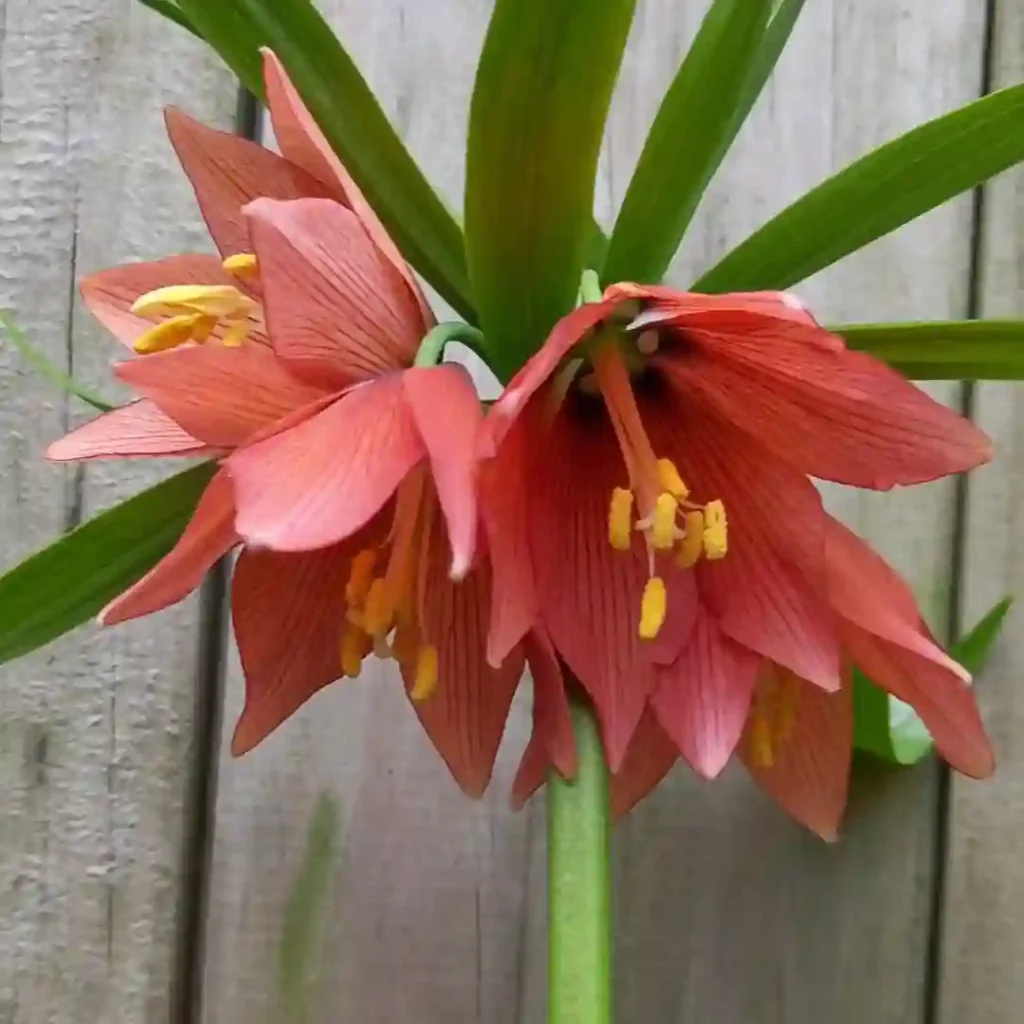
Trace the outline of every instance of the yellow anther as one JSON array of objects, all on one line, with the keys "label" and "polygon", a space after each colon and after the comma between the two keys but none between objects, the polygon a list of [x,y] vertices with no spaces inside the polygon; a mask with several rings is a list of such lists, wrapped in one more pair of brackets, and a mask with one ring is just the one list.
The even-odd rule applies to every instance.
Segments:
[{"label": "yellow anther", "polygon": [[360,673],[362,662],[372,648],[372,640],[367,634],[357,627],[349,626],[342,635],[340,654],[343,674],[349,678],[356,678]]},{"label": "yellow anther", "polygon": [[629,551],[631,544],[633,493],[625,488],[615,488],[612,493],[609,511],[609,542],[614,549],[622,551]]},{"label": "yellow anther", "polygon": [[173,317],[149,329],[134,342],[134,350],[140,354],[150,354],[173,349],[191,340],[204,340],[209,333],[203,329],[208,318],[200,314],[188,314]]},{"label": "yellow anther", "polygon": [[224,269],[230,274],[241,277],[251,276],[257,272],[258,266],[255,254],[249,253],[238,253],[224,259],[222,264]]},{"label": "yellow anther", "polygon": [[132,313],[143,316],[164,316],[182,313],[200,313],[219,318],[225,316],[237,317],[246,315],[255,308],[255,303],[232,285],[171,285],[148,292],[136,299],[131,308]]},{"label": "yellow anther", "polygon": [[660,484],[663,489],[680,501],[686,500],[689,494],[689,490],[679,474],[677,469],[672,461],[666,458],[662,458],[657,461],[657,466]]},{"label": "yellow anther", "polygon": [[704,523],[703,540],[704,554],[708,560],[718,560],[726,556],[727,550],[727,519],[725,509],[721,500],[714,500],[706,505],[704,509]]},{"label": "yellow anther", "polygon": [[684,535],[677,551],[676,563],[680,568],[687,569],[692,568],[698,561],[704,549],[704,515],[700,510],[687,512],[685,518]]},{"label": "yellow anther", "polygon": [[658,577],[652,577],[647,581],[642,598],[639,634],[642,639],[652,639],[657,636],[664,622],[666,614],[666,591],[664,581]]},{"label": "yellow anther", "polygon": [[225,347],[240,347],[247,337],[250,331],[250,325],[248,321],[242,321],[234,324],[226,330],[221,339],[221,344]]},{"label": "yellow anther", "polygon": [[755,767],[766,769],[772,768],[775,763],[772,729],[770,724],[764,715],[755,711],[750,723],[749,744],[750,748],[749,753]]},{"label": "yellow anther", "polygon": [[409,697],[415,702],[420,702],[429,698],[435,691],[438,681],[438,650],[432,645],[424,645],[418,652],[414,682]]},{"label": "yellow anther", "polygon": [[378,578],[372,581],[366,596],[364,612],[365,616],[364,631],[373,636],[386,634],[391,628],[394,611],[384,578]]},{"label": "yellow anther", "polygon": [[676,519],[678,508],[678,503],[671,493],[662,493],[658,498],[651,518],[650,535],[650,545],[657,550],[670,550],[675,544],[677,538]]},{"label": "yellow anther", "polygon": [[346,601],[351,605],[361,605],[366,599],[373,581],[373,572],[378,555],[374,549],[368,548],[357,553],[351,563],[349,576],[345,590]]}]

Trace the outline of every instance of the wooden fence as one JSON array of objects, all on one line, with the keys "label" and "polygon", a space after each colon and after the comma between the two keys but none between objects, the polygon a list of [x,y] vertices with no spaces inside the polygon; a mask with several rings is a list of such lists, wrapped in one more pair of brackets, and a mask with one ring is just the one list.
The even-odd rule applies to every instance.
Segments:
[{"label": "wooden fence", "polygon": [[[493,787],[482,803],[464,801],[432,755],[388,670],[324,692],[252,755],[233,762],[220,738],[239,710],[241,685],[214,580],[205,596],[149,620],[102,633],[90,627],[4,670],[0,684],[0,1024],[264,1024],[530,1024],[544,1020],[543,807],[512,815],[506,796],[528,726],[528,705],[515,704]],[[979,692],[1002,764],[994,783],[954,781],[934,764],[896,775],[874,767],[859,771],[841,845],[828,848],[790,824],[737,774],[705,786],[680,769],[616,831],[618,1020],[656,1024],[1012,1024],[1024,1013],[1024,688],[1024,635],[1015,616]],[[0,0],[0,300],[53,358],[107,392],[116,345],[92,324],[73,294],[76,278],[102,266],[208,246],[186,183],[164,138],[160,109],[170,102],[213,124],[232,124],[237,87],[215,58],[132,0]],[[680,283],[804,189],[904,128],[1024,76],[1024,4],[1004,0],[809,0],[785,59],[707,199],[675,270]],[[951,482],[878,497],[829,489],[828,502],[908,573],[939,631],[972,621],[1006,591],[1023,592],[1024,390],[987,384],[937,389],[950,402],[966,405],[997,441],[999,460],[960,486]],[[1024,176],[1013,172],[808,282],[800,292],[826,318],[863,319],[1024,314]],[[454,207],[460,203],[468,90],[489,8],[486,0],[323,0],[329,13],[409,145]],[[10,564],[72,523],[160,478],[164,466],[101,463],[66,474],[42,461],[42,447],[81,415],[0,345],[0,563]],[[606,217],[623,192],[655,107],[700,19],[705,0],[642,0],[607,139],[598,202]]]}]

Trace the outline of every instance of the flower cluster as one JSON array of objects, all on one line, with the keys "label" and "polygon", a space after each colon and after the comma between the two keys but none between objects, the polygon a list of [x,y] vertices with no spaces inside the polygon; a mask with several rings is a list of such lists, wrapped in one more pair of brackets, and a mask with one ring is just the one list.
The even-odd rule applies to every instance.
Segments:
[{"label": "flower cluster", "polygon": [[569,688],[585,693],[599,717],[618,812],[628,810],[682,757],[700,776],[715,777],[734,756],[793,816],[826,838],[835,834],[845,800],[852,741],[851,671],[855,666],[917,710],[951,765],[972,776],[992,772],[991,752],[963,671],[931,638],[908,588],[881,558],[824,510],[811,477],[874,489],[917,483],[976,467],[991,454],[985,435],[869,356],[849,351],[790,296],[776,293],[701,295],[620,283],[568,314],[485,415],[470,378],[460,366],[417,356],[435,321],[416,280],[376,216],[324,139],[273,54],[264,56],[267,100],[281,155],[171,112],[168,127],[220,256],[188,255],[101,272],[83,283],[84,302],[133,354],[114,373],[142,397],[77,429],[49,449],[53,460],[151,456],[207,457],[219,465],[175,550],[102,613],[109,624],[162,609],[191,592],[214,563],[236,547],[231,612],[246,679],[246,705],[233,737],[234,753],[250,750],[323,686],[356,675],[369,654],[396,660],[413,707],[461,787],[478,795],[488,784],[510,704],[528,663],[534,690],[534,727],[514,787],[518,802],[535,792],[551,768],[567,776],[575,771]]}]

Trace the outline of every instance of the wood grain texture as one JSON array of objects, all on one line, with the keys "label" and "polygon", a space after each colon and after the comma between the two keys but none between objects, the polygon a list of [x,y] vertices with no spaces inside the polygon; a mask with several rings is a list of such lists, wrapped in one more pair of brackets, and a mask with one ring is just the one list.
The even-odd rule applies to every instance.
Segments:
[{"label": "wood grain texture", "polygon": [[[493,787],[481,805],[464,802],[426,745],[391,673],[379,665],[361,681],[326,690],[255,753],[221,764],[203,1019],[210,1024],[239,1024],[253,1020],[388,1024],[480,1021],[521,1024],[545,1019],[543,804],[515,817],[506,810],[507,790],[529,721],[526,702],[515,706]],[[740,777],[703,787],[679,771],[621,827],[616,839],[619,1020],[664,1022],[909,1024],[922,1020],[936,794],[931,767],[894,777],[872,772],[857,783],[842,845],[828,849],[790,824]],[[973,0],[817,0],[808,7],[782,67],[708,196],[673,275],[680,284],[781,206],[840,166],[907,127],[971,99],[979,90],[984,13]],[[461,204],[462,143],[472,75],[488,6],[475,0],[336,0],[323,4],[409,145],[454,208]],[[961,201],[797,289],[824,317],[850,319],[964,314],[967,300],[971,207]],[[610,125],[599,193],[599,212],[606,221],[625,190],[647,126],[706,5],[700,0],[643,0]],[[942,486],[868,498],[830,489],[830,506],[873,538],[914,581],[936,624],[943,622],[950,581],[952,489]],[[314,808],[325,793],[339,810],[340,839],[319,913],[306,912],[301,964],[280,953],[292,926]],[[241,705],[238,670],[231,674],[227,730]],[[957,388],[937,392],[955,401]]]},{"label": "wood grain texture", "polygon": [[[0,1019],[4,1024],[154,1022],[169,1019],[181,874],[183,805],[188,774],[191,712],[196,674],[197,604],[191,603],[172,613],[101,635],[92,626],[2,671],[0,689]],[[91,323],[75,297],[74,279],[101,266],[196,246],[204,238],[190,194],[164,139],[160,111],[165,102],[181,103],[212,120],[224,121],[233,107],[235,88],[226,73],[194,42],[130,0],[10,0],[0,5],[0,301],[50,357],[109,394],[108,364],[123,353]],[[90,468],[84,477],[45,464],[42,448],[88,410],[71,408],[0,343],[0,448],[5,485],[0,493],[0,532],[4,567],[55,536],[64,526],[142,488],[162,476],[166,467],[121,464]]]},{"label": "wood grain texture", "polygon": [[[1012,611],[994,657],[978,684],[979,701],[996,748],[997,777],[982,785],[953,777],[949,822],[949,845],[944,902],[938,1020],[941,1024],[1008,1024],[1019,1020],[1024,999],[1024,881],[1019,850],[1024,833],[1024,691],[1021,687],[1021,667],[1024,662],[1021,610]],[[1024,392],[1019,385],[988,383],[976,387],[976,419],[995,441],[996,461],[970,477],[963,572],[963,625],[967,627],[1006,593],[1024,596],[1024,556],[1021,552],[1024,489]],[[980,316],[1024,316],[1024,173],[1018,168],[1000,177],[985,190],[980,259]],[[1015,84],[1024,79],[1024,8],[1010,0],[995,4],[992,88]]]}]

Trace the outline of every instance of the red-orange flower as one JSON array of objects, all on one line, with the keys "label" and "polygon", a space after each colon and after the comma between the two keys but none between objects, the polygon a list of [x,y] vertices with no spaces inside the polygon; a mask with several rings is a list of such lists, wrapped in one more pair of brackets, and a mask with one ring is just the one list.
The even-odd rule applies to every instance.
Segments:
[{"label": "red-orange flower", "polygon": [[[872,550],[824,512],[811,476],[879,490],[967,470],[989,459],[990,443],[980,431],[868,356],[849,351],[788,295],[761,293],[709,296],[619,284],[565,318],[490,411],[484,450],[500,467],[509,443],[531,455],[515,478],[529,505],[525,527],[539,617],[560,657],[587,691],[600,719],[620,811],[655,784],[680,754],[707,778],[719,773],[736,748],[758,780],[795,816],[825,836],[833,835],[845,798],[852,729],[848,670],[852,664],[918,710],[947,760],[969,775],[986,775],[992,768],[991,752],[963,671],[934,645],[906,587]],[[539,785],[545,756],[542,728],[530,743],[519,794]],[[544,705],[562,714],[556,696],[548,693]]]},{"label": "red-orange flower", "polygon": [[143,355],[115,366],[116,375],[145,397],[88,423],[50,448],[54,460],[208,454],[224,460],[174,551],[104,611],[101,621],[115,623],[166,607],[191,592],[218,558],[243,541],[232,584],[232,616],[246,678],[246,707],[233,738],[236,754],[250,749],[320,688],[342,675],[354,676],[370,651],[397,658],[418,713],[460,785],[481,792],[489,777],[527,646],[540,666],[546,650],[537,639],[517,644],[498,669],[483,657],[491,613],[490,558],[478,524],[476,443],[482,412],[469,376],[458,365],[413,366],[417,347],[434,322],[411,272],[322,139],[273,58],[267,55],[267,92],[283,157],[178,117],[169,123],[223,260],[189,255],[107,271],[83,284],[85,303],[120,340]]}]

